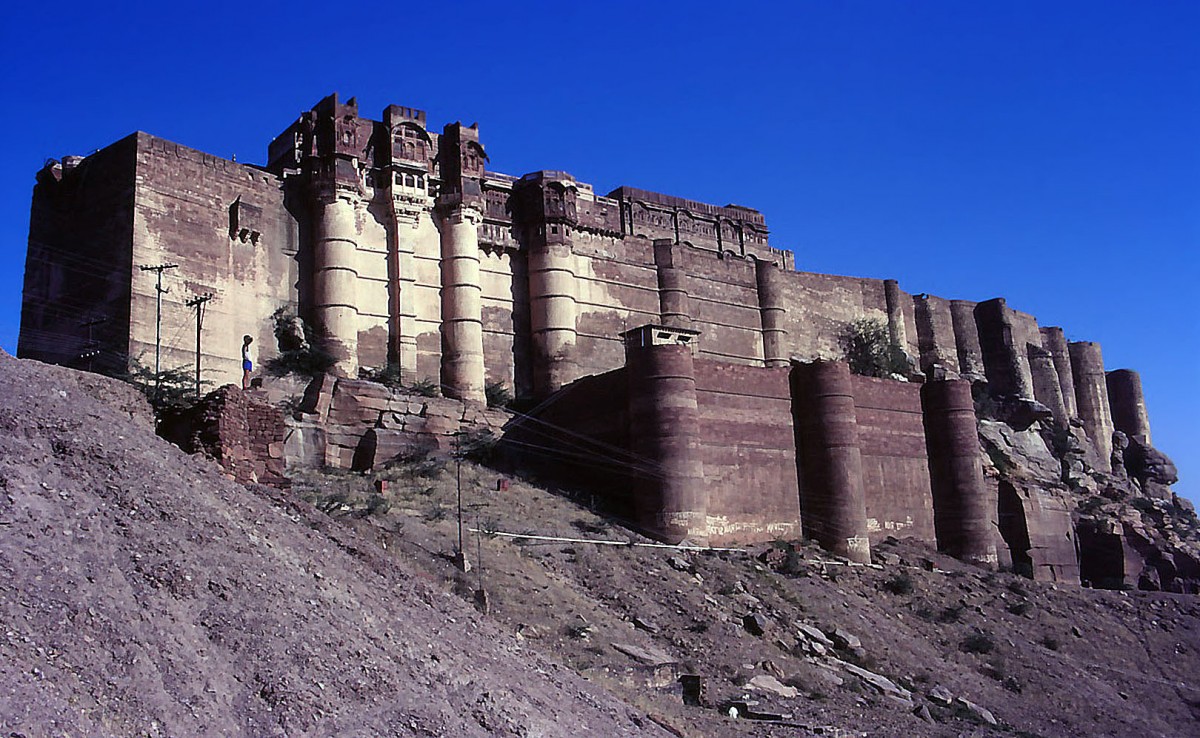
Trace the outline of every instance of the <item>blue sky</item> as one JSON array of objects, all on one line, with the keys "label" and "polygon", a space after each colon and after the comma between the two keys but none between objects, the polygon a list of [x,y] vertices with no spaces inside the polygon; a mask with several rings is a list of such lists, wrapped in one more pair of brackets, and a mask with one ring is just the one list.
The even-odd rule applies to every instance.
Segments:
[{"label": "blue sky", "polygon": [[31,187],[44,158],[90,152],[138,129],[240,161],[263,162],[267,143],[303,110],[331,91],[358,97],[363,115],[374,116],[390,103],[425,108],[435,128],[453,120],[478,121],[495,170],[516,174],[543,168],[566,169],[603,192],[623,183],[719,204],[734,202],[763,210],[776,246],[795,250],[799,269],[897,279],[908,292],[980,300],[1000,295],[1076,340],[1100,341],[1108,367],[1141,370],[1157,445],[1177,460],[1183,479],[1176,490],[1200,500],[1200,321],[1195,299],[1200,283],[1200,10],[1197,2],[982,2],[713,2],[327,4],[17,4],[0,19],[0,62],[8,101],[0,126],[6,146],[0,169],[0,347],[15,352]]}]

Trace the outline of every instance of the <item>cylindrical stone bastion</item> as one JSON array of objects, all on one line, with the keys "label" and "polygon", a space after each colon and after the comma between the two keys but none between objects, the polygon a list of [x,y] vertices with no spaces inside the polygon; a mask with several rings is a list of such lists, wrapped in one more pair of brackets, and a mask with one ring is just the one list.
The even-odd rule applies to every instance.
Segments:
[{"label": "cylindrical stone bastion", "polygon": [[829,551],[858,562],[869,563],[870,557],[862,464],[849,365],[842,362],[817,361],[811,363],[794,365],[791,376],[794,413],[802,483],[801,516],[805,533]]},{"label": "cylindrical stone bastion", "polygon": [[957,558],[986,566],[996,566],[997,554],[990,522],[997,502],[984,485],[980,457],[980,447],[970,383],[965,380],[945,380],[926,383],[921,389],[921,397],[933,499],[935,529],[939,549]]}]

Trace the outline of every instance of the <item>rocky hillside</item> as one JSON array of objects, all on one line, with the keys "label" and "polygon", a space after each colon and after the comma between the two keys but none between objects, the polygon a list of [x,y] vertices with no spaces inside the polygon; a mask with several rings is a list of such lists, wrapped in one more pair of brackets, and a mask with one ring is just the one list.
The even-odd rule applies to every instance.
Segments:
[{"label": "rocky hillside", "polygon": [[[0,606],[5,626],[0,642],[0,728],[3,735],[314,735],[1039,736],[1200,736],[1200,598],[1178,593],[1091,590],[976,569],[912,543],[892,540],[877,546],[873,566],[851,566],[803,543],[703,552],[659,548],[565,496],[472,464],[419,456],[371,475],[311,473],[296,476],[288,493],[236,486],[205,459],[188,457],[155,437],[140,397],[109,381],[0,356],[0,537]],[[470,572],[455,567],[457,492],[461,482]],[[1084,495],[1063,483],[1061,495]]]},{"label": "rocky hillside", "polygon": [[14,359],[0,352],[0,640],[0,734],[5,736],[366,735],[667,735],[643,715],[540,654],[380,547],[295,498],[231,483],[211,462],[187,456],[155,436],[149,410],[136,392],[111,380]]}]

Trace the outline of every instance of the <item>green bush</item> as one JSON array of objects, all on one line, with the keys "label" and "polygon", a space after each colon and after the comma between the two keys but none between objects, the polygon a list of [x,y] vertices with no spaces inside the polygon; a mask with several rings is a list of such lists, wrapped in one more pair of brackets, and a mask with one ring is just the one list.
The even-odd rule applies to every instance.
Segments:
[{"label": "green bush", "polygon": [[[196,403],[198,399],[194,368],[187,366],[176,367],[162,370],[156,375],[153,369],[146,366],[137,358],[130,358],[125,372],[112,374],[113,378],[129,383],[139,390],[147,398],[157,415],[161,416],[163,412],[187,409]],[[207,380],[200,380],[201,392],[212,383]]]},{"label": "green bush", "polygon": [[840,343],[851,371],[859,375],[885,378],[895,374],[906,375],[909,371],[909,361],[903,349],[892,342],[887,325],[883,321],[872,318],[860,318],[846,325],[840,337]]},{"label": "green bush", "polygon": [[485,394],[488,408],[503,408],[509,406],[514,399],[512,394],[503,382],[489,382],[485,387]]}]

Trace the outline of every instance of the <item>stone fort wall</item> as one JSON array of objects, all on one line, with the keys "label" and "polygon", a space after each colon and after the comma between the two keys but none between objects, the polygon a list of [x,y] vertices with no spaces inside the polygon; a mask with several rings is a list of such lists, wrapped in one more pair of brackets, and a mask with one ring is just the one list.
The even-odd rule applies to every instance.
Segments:
[{"label": "stone fort wall", "polygon": [[[539,171],[519,177],[491,171],[478,127],[455,123],[430,131],[423,110],[389,105],[376,121],[359,115],[357,102],[332,95],[304,113],[269,145],[265,167],[233,162],[138,132],[91,156],[47,163],[35,185],[19,355],[89,368],[116,368],[133,356],[147,363],[158,341],[164,367],[195,365],[197,313],[187,302],[211,294],[199,317],[200,362],[210,382],[240,380],[240,336],[251,334],[259,362],[275,353],[272,313],[291,309],[307,319],[349,389],[362,369],[397,368],[405,382],[432,380],[449,400],[481,406],[488,383],[501,383],[529,402],[543,401],[539,421],[572,431],[576,460],[554,438],[511,437],[559,454],[539,463],[569,467],[603,449],[610,456],[598,477],[622,483],[613,503],[666,537],[699,536],[715,541],[760,540],[799,527],[858,558],[871,537],[898,533],[956,547],[980,561],[995,556],[941,533],[946,509],[976,525],[980,512],[956,496],[981,487],[995,519],[998,505],[1034,521],[1027,537],[1054,539],[1070,522],[1048,502],[976,481],[978,448],[965,452],[959,426],[967,411],[957,390],[927,401],[922,388],[961,378],[987,383],[992,394],[1040,402],[1060,424],[1081,422],[1102,463],[1107,463],[1114,431],[1150,438],[1137,374],[1107,376],[1098,344],[1066,342],[1061,331],[996,299],[974,302],[906,292],[894,281],[795,271],[792,253],[772,247],[764,215],[745,206],[707,204],[624,186],[603,196],[565,172]],[[840,338],[851,320],[877,318],[913,362],[902,382],[843,377],[825,361],[842,356]],[[385,451],[397,428],[341,429],[333,464],[351,464],[368,430]],[[620,468],[649,458],[658,470],[650,487]],[[645,353],[630,347],[633,334],[643,336]],[[674,338],[659,346],[655,325]],[[157,291],[155,267],[162,267],[164,293]],[[161,340],[154,328],[161,296]]]}]

